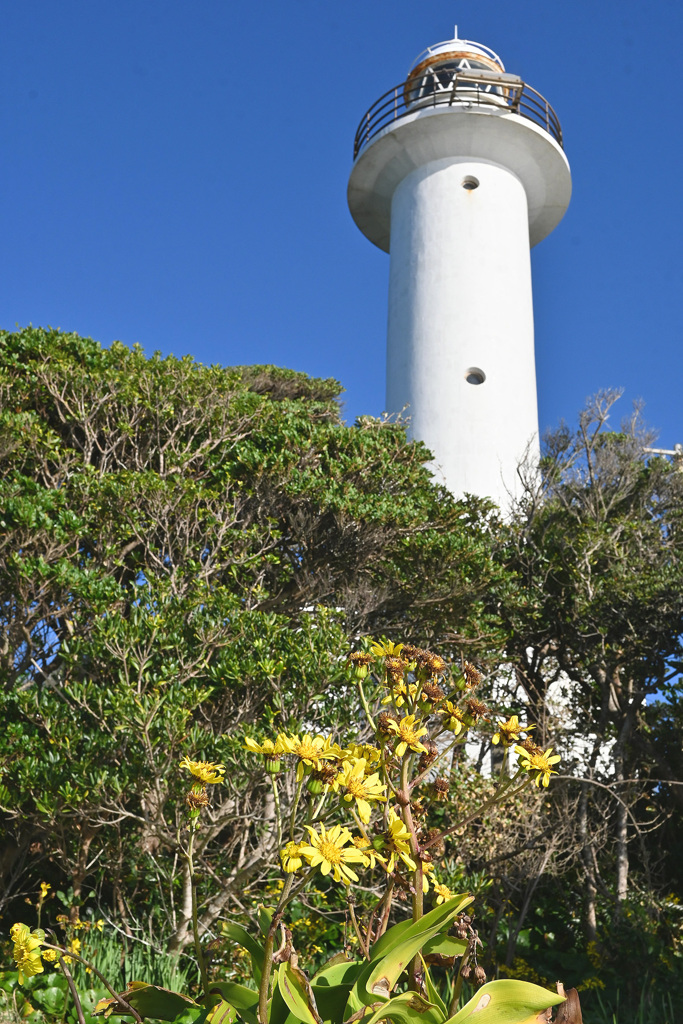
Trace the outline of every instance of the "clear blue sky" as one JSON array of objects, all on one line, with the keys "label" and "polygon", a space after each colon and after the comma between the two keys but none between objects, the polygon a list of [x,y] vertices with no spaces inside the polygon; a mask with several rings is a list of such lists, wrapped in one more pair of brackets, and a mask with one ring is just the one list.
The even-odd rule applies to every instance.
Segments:
[{"label": "clear blue sky", "polygon": [[413,57],[427,45],[449,37],[456,22],[462,35],[492,46],[508,66],[549,99],[561,119],[574,182],[573,202],[562,224],[533,253],[540,419],[543,428],[574,417],[587,395],[603,387],[624,386],[627,402],[641,397],[664,446],[683,440],[682,391],[683,135],[681,131],[683,7],[675,1],[595,0],[464,3],[441,0],[298,0],[240,3],[223,0],[23,0],[5,5],[0,50],[2,148],[0,326],[51,324],[110,343],[113,339],[220,364],[270,362],[341,380],[346,390],[345,416],[382,412],[388,259],[359,233],[348,214],[345,195],[355,128],[366,108],[404,77]]}]

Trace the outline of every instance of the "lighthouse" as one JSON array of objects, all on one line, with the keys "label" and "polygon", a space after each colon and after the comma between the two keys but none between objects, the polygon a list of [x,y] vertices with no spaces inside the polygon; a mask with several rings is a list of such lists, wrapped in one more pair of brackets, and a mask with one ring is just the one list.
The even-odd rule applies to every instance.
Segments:
[{"label": "lighthouse", "polygon": [[432,452],[435,478],[457,496],[467,492],[490,497],[503,509],[520,493],[519,465],[537,462],[539,452],[530,248],[545,238],[563,218],[571,195],[571,178],[558,119],[548,101],[515,74],[506,73],[501,57],[484,45],[459,38],[456,27],[454,38],[429,47],[414,60],[406,80],[378,99],[361,120],[354,142],[354,161],[348,187],[348,203],[356,224],[369,240],[390,254],[387,350],[386,410],[407,417],[410,436],[424,442]]}]

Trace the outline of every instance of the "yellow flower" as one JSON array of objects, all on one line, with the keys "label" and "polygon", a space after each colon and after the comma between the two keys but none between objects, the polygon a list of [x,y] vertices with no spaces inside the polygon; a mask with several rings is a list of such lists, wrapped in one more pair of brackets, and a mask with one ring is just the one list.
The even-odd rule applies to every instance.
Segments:
[{"label": "yellow flower", "polygon": [[385,866],[385,860],[372,845],[369,840],[361,836],[353,838],[352,842],[355,847],[362,852],[364,859],[364,866],[374,869],[378,860]]},{"label": "yellow flower", "polygon": [[337,777],[334,783],[334,789],[341,788],[346,790],[342,798],[347,802],[356,801],[359,817],[364,824],[368,824],[371,816],[371,807],[369,801],[387,801],[383,794],[386,788],[380,781],[379,775],[376,773],[365,777],[366,762],[364,758],[360,758],[355,763],[345,762],[342,771]]},{"label": "yellow flower", "polygon": [[388,826],[388,831],[384,833],[385,843],[384,853],[389,853],[389,859],[387,865],[387,872],[393,872],[398,856],[411,871],[416,870],[416,865],[410,854],[410,831],[393,809],[389,811]]},{"label": "yellow flower", "polygon": [[353,881],[358,881],[358,876],[354,870],[347,865],[351,863],[365,863],[364,853],[354,846],[346,847],[347,843],[353,839],[349,830],[338,825],[328,830],[321,823],[320,836],[312,826],[306,825],[312,843],[303,846],[301,851],[312,867],[319,866],[322,874],[327,875],[331,873],[335,881],[348,885]]},{"label": "yellow flower", "polygon": [[377,657],[400,657],[401,651],[405,645],[401,643],[395,644],[389,640],[385,640],[373,642],[371,646],[371,653]]},{"label": "yellow flower", "polygon": [[544,753],[539,747],[536,752],[530,752],[523,747],[518,745],[513,749],[520,757],[522,767],[530,773],[536,772],[535,785],[540,786],[541,782],[545,787],[549,786],[550,774],[557,774],[552,765],[559,762],[561,759],[560,755],[548,756],[552,753],[552,748],[548,748]]},{"label": "yellow flower", "polygon": [[43,902],[47,896],[50,889],[51,889],[51,884],[44,882],[40,882],[40,898]]},{"label": "yellow flower", "polygon": [[42,959],[47,962],[55,962],[59,955],[56,950],[50,949],[45,949],[41,951]]},{"label": "yellow flower", "polygon": [[43,972],[40,947],[46,935],[42,929],[37,929],[31,932],[27,925],[16,923],[10,930],[10,936],[14,944],[13,956],[18,969],[19,984],[23,984],[24,977],[30,977]]},{"label": "yellow flower", "polygon": [[443,725],[446,730],[453,732],[457,737],[464,728],[464,714],[459,708],[450,701],[446,700],[438,710],[443,716]]},{"label": "yellow flower", "polygon": [[306,733],[300,740],[298,736],[288,736],[284,734],[278,734],[278,740],[282,745],[283,752],[296,756],[299,760],[297,771],[297,780],[300,781],[304,776],[306,767],[310,770],[319,768],[323,759],[338,759],[343,753],[337,744],[333,744],[330,737],[326,738],[320,735],[312,736]]},{"label": "yellow flower", "polygon": [[415,729],[415,715],[410,715],[405,717],[398,723],[390,719],[387,722],[388,729],[399,736],[399,742],[396,748],[395,753],[397,757],[403,756],[408,748],[416,752],[426,752],[426,749],[419,738],[428,732],[426,726],[419,729]]},{"label": "yellow flower", "polygon": [[70,953],[80,954],[81,950],[81,940],[75,937],[71,941],[68,948]]},{"label": "yellow flower", "polygon": [[282,754],[284,750],[280,736],[278,736],[274,742],[270,739],[265,739],[263,744],[259,744],[250,737],[245,738],[245,746],[250,752],[272,757]]},{"label": "yellow flower", "polygon": [[436,900],[436,904],[441,904],[453,898],[454,895],[448,887],[438,882],[434,882],[434,890],[437,895]]},{"label": "yellow flower", "polygon": [[284,848],[280,850],[280,857],[282,862],[283,870],[287,873],[295,873],[302,867],[304,862],[302,854],[303,846],[294,842],[288,842]]},{"label": "yellow flower", "polygon": [[381,755],[381,751],[376,747],[369,744],[362,744],[352,743],[343,752],[343,760],[349,760],[354,761],[363,758],[366,763],[365,774],[371,774],[373,769],[372,766],[380,761]]},{"label": "yellow flower", "polygon": [[213,784],[222,782],[226,770],[224,765],[201,761],[192,761],[186,755],[181,761],[179,766],[187,770],[197,779],[204,784]]},{"label": "yellow flower", "polygon": [[398,709],[405,704],[408,697],[415,698],[418,690],[418,684],[414,683],[407,683],[401,681],[391,686],[391,693],[383,698],[381,702],[383,705],[393,703]]},{"label": "yellow flower", "polygon": [[508,747],[519,740],[521,733],[531,731],[535,726],[525,727],[520,727],[518,717],[515,715],[505,722],[499,723],[498,728],[498,732],[492,737],[492,743],[495,744],[502,742],[503,746]]},{"label": "yellow flower", "polygon": [[102,933],[104,925],[103,919],[99,919],[93,923],[93,928],[99,932]]}]

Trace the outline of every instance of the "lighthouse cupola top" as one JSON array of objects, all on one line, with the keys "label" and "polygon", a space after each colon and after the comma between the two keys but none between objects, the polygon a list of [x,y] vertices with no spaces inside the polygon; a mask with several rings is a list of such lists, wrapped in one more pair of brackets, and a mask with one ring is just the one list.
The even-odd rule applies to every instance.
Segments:
[{"label": "lighthouse cupola top", "polygon": [[458,37],[458,29],[455,25],[454,37],[428,47],[417,56],[410,66],[408,77],[409,81],[420,75],[428,68],[432,68],[436,65],[454,70],[483,70],[504,72],[505,68],[501,59],[494,51],[485,45]]}]

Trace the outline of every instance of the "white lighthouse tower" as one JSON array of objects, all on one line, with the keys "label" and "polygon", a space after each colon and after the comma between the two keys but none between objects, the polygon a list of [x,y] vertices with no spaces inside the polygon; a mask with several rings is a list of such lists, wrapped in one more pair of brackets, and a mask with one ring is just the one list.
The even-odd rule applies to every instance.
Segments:
[{"label": "white lighthouse tower", "polygon": [[387,356],[387,412],[408,415],[411,436],[424,441],[434,454],[433,474],[456,495],[467,492],[491,497],[504,508],[519,489],[518,465],[527,458],[538,458],[538,421],[535,371],[530,248],[551,233],[566,211],[571,193],[571,178],[558,119],[546,100],[515,75],[506,74],[501,59],[486,46],[456,37],[428,48],[412,64],[407,80],[381,97],[367,112],[358,129],[347,198],[356,225],[378,247],[390,253],[390,275]]}]

